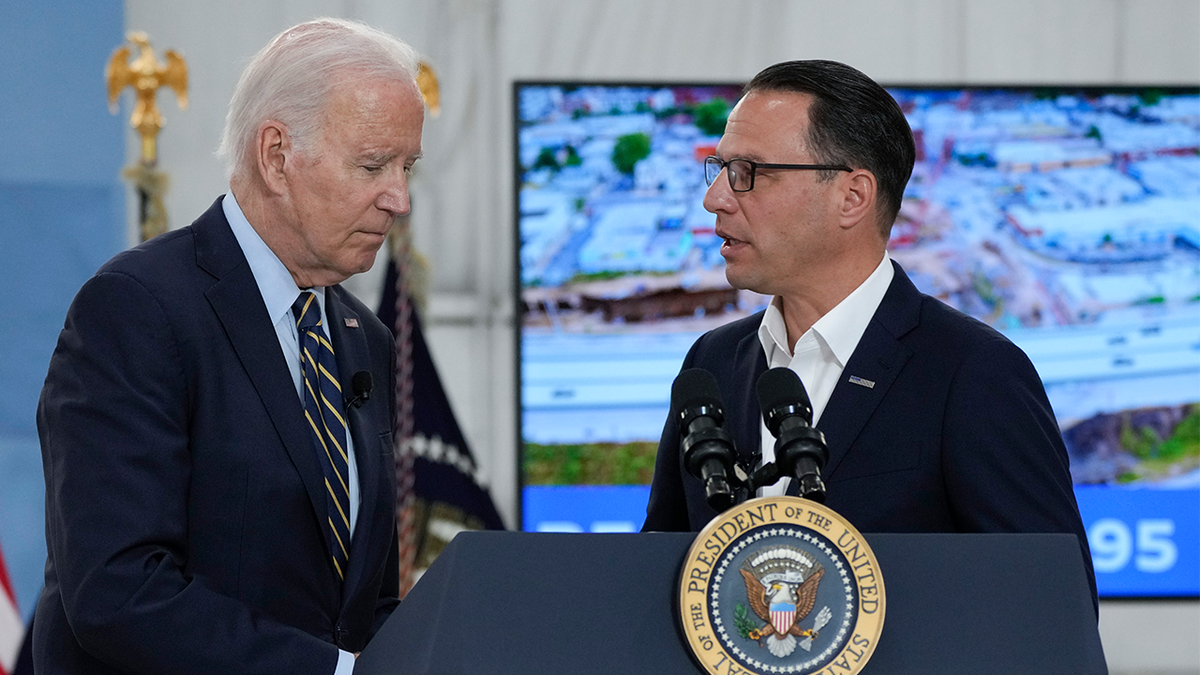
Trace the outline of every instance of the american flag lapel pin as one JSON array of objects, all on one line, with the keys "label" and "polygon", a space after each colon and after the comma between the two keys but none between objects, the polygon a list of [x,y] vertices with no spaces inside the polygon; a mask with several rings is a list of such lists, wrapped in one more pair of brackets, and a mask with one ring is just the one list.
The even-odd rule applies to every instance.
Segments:
[{"label": "american flag lapel pin", "polygon": [[848,378],[850,383],[869,388],[874,388],[875,382],[861,377],[852,375]]},{"label": "american flag lapel pin", "polygon": [[344,323],[347,328],[359,328],[359,323],[357,318],[344,318]]}]

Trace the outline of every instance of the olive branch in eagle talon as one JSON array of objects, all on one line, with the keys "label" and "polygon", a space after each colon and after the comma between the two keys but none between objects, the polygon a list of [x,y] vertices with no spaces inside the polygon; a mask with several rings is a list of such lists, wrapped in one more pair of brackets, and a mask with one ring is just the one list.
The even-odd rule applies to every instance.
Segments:
[{"label": "olive branch in eagle talon", "polygon": [[750,632],[756,631],[756,627],[753,621],[749,620],[747,606],[741,603],[736,604],[734,614],[734,623],[739,635],[744,638],[749,638]]}]

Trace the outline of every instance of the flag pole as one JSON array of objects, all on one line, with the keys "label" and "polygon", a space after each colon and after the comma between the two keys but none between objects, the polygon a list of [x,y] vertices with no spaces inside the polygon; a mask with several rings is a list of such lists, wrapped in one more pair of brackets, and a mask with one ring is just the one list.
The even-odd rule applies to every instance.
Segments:
[{"label": "flag pole", "polygon": [[139,195],[139,229],[141,242],[168,230],[168,219],[163,199],[168,185],[167,175],[157,169],[157,136],[165,122],[156,103],[157,91],[164,86],[174,90],[180,109],[186,111],[188,75],[186,63],[179,53],[170,49],[165,51],[166,63],[160,62],[155,55],[146,32],[131,31],[126,38],[139,52],[130,62],[131,48],[126,44],[115,49],[105,69],[105,75],[110,111],[116,113],[116,102],[123,90],[129,86],[135,90],[135,106],[130,119],[130,125],[138,131],[141,139],[139,161],[123,170],[122,175],[132,183]]}]

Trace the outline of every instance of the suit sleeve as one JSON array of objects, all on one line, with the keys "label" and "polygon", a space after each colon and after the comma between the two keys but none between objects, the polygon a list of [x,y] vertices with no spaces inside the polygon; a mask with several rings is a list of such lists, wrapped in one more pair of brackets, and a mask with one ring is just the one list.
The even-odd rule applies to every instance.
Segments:
[{"label": "suit sleeve", "polygon": [[74,300],[51,362],[38,411],[46,484],[48,564],[47,582],[60,588],[63,610],[75,638],[90,654],[120,670],[132,673],[208,674],[221,672],[330,674],[339,654],[333,645],[280,622],[214,590],[202,577],[188,576],[188,494],[192,466],[188,382],[180,348],[181,340],[205,340],[206,336],[176,334],[153,294],[130,276],[104,272],[86,283]]},{"label": "suit sleeve", "polygon": [[[655,467],[647,509],[647,517],[642,528],[643,532],[691,531],[691,527],[684,488],[678,424],[673,412],[669,410],[657,451]],[[681,367],[681,371],[691,367],[699,344],[698,340],[688,352]]]},{"label": "suit sleeve", "polygon": [[397,528],[393,528],[393,535],[391,541],[379,597],[376,604],[376,611],[370,634],[372,638],[382,627],[390,617],[392,613],[399,604],[399,558],[398,523]]},{"label": "suit sleeve", "polygon": [[657,452],[656,462],[643,532],[666,531],[689,531],[690,529],[682,480],[679,451],[679,438],[678,427],[673,415],[668,414]]},{"label": "suit sleeve", "polygon": [[1096,597],[1095,579],[1087,540],[1074,495],[1066,449],[1040,378],[1026,355],[1008,340],[998,337],[979,344],[961,363],[951,382],[942,452],[946,486],[959,532],[1028,532],[1069,533],[1077,535],[1094,601]]},{"label": "suit sleeve", "polygon": [[[393,529],[381,586],[375,609],[375,615],[370,634],[372,638],[385,623],[399,603],[399,522],[395,521]],[[386,350],[389,355],[389,372],[383,380],[388,383],[388,402],[390,414],[389,420],[393,439],[398,438],[398,425],[396,395],[397,353],[389,332],[386,344]],[[396,492],[394,488],[390,493],[392,502],[389,506],[395,509]],[[384,469],[394,472],[394,464]],[[393,477],[390,482],[395,482]]]}]

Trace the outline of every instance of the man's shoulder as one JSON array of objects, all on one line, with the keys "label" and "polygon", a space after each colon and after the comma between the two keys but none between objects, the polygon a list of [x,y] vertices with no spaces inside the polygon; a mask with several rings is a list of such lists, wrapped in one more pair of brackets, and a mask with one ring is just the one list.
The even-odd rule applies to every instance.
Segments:
[{"label": "man's shoulder", "polygon": [[949,305],[936,297],[921,294],[920,324],[922,328],[936,335],[941,339],[971,343],[998,340],[1007,342],[1008,338],[992,326]]},{"label": "man's shoulder", "polygon": [[93,310],[98,306],[124,307],[124,312],[133,312],[146,307],[144,301],[149,301],[163,310],[193,306],[207,285],[199,282],[196,272],[193,238],[186,227],[161,234],[132,248],[119,252],[100,267],[80,288],[72,303],[73,309],[85,312]]},{"label": "man's shoulder", "polygon": [[1020,346],[992,326],[949,305],[937,298],[921,294],[919,305],[919,319],[914,329],[896,338],[899,342],[920,355],[925,364],[939,363],[951,368],[966,362],[991,362],[1001,371],[1006,367],[999,364],[1026,363],[1029,359]]},{"label": "man's shoulder", "polygon": [[[222,226],[228,231],[228,224],[225,220],[218,200],[207,211],[189,225],[163,233],[115,255],[97,270],[97,275],[109,273],[123,274],[153,285],[185,275],[189,268],[195,268],[199,263],[201,243],[197,236],[200,231],[215,232],[214,228]],[[227,234],[232,239],[232,231]]]},{"label": "man's shoulder", "polygon": [[732,347],[749,335],[756,335],[762,320],[764,312],[760,310],[748,316],[730,322],[710,330],[700,337],[698,342],[703,342],[707,345],[715,348]]},{"label": "man's shoulder", "polygon": [[893,260],[896,273],[872,320],[900,341],[934,340],[949,346],[959,342],[968,343],[997,340],[1008,341],[1000,332],[982,321],[955,308],[938,298],[924,293],[918,288],[903,267]]},{"label": "man's shoulder", "polygon": [[189,227],[169,231],[116,254],[97,270],[97,274],[118,273],[139,278],[164,273],[177,263],[189,250],[195,250]]},{"label": "man's shoulder", "polygon": [[710,330],[695,340],[685,358],[685,366],[702,368],[711,372],[719,379],[732,376],[745,361],[744,357],[754,354],[761,355],[763,351],[756,335],[764,312],[757,312],[752,315],[735,320]]}]

